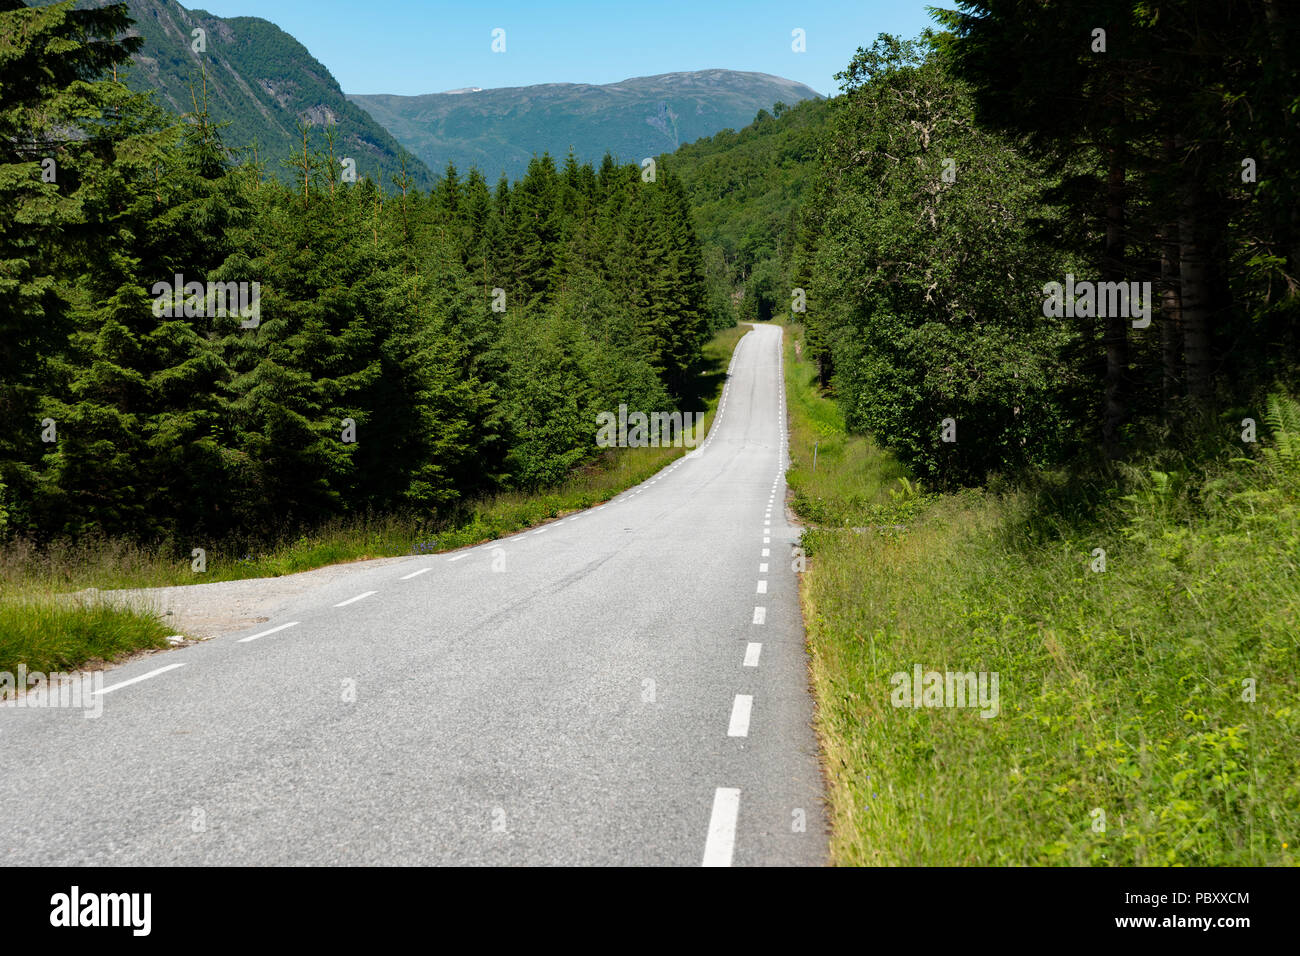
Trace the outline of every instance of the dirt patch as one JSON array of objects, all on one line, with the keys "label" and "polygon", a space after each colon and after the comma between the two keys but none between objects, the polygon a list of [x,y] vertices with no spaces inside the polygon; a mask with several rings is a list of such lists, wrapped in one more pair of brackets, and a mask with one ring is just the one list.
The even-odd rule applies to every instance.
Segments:
[{"label": "dirt patch", "polygon": [[176,633],[192,640],[203,640],[246,629],[269,620],[291,599],[326,584],[360,567],[388,565],[410,560],[404,556],[338,564],[290,575],[157,588],[77,592],[78,596],[95,595],[106,602],[158,613]]}]

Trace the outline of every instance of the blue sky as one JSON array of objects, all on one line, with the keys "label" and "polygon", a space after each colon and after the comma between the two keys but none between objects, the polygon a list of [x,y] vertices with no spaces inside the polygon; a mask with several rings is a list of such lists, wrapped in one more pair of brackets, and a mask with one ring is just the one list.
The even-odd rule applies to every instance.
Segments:
[{"label": "blue sky", "polygon": [[[488,88],[554,82],[610,83],[633,76],[711,68],[766,72],[803,82],[824,95],[838,91],[832,75],[844,68],[858,46],[868,46],[881,31],[913,36],[930,23],[925,6],[955,6],[944,0],[868,0],[800,3],[789,0],[646,0],[640,3],[605,0],[446,3],[411,0],[210,0],[188,3],[220,16],[257,16],[272,21],[299,40],[333,73],[346,93],[419,94],[471,86]],[[491,52],[491,31],[498,26],[506,31],[506,53]],[[806,53],[793,53],[791,32],[798,27],[806,32]]]}]

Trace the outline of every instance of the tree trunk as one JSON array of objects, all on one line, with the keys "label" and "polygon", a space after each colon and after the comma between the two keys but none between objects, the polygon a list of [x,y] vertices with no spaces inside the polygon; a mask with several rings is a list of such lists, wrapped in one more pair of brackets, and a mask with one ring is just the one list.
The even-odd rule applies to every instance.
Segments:
[{"label": "tree trunk", "polygon": [[1178,232],[1176,223],[1170,223],[1163,228],[1161,266],[1161,343],[1163,374],[1162,379],[1162,397],[1163,407],[1167,415],[1180,392],[1179,385],[1181,375],[1181,340],[1182,333],[1179,244],[1177,240]]},{"label": "tree trunk", "polygon": [[[1287,260],[1285,272],[1288,277],[1300,276],[1300,209],[1293,201],[1286,221],[1277,223],[1280,245]],[[1277,0],[1264,0],[1265,19],[1273,55],[1282,75],[1287,75],[1289,56],[1283,33],[1282,17]],[[1296,114],[1290,110],[1284,110],[1279,118],[1281,131],[1280,138],[1285,142],[1294,139],[1296,126]]]},{"label": "tree trunk", "polygon": [[1203,231],[1203,205],[1198,186],[1185,180],[1180,189],[1180,208],[1178,222],[1179,248],[1179,271],[1181,287],[1181,312],[1188,397],[1201,404],[1208,398],[1211,386],[1210,345],[1212,295],[1210,285],[1208,252]]},{"label": "tree trunk", "polygon": [[[1160,309],[1162,368],[1162,406],[1167,416],[1174,402],[1180,394],[1182,321],[1181,316],[1181,292],[1179,266],[1178,226],[1176,222],[1168,222],[1162,227],[1161,244],[1161,302]],[[1174,164],[1174,144],[1172,138],[1166,138],[1162,145],[1162,161],[1168,169]]]},{"label": "tree trunk", "polygon": [[[1118,454],[1119,431],[1125,419],[1128,354],[1127,332],[1129,319],[1122,315],[1106,315],[1103,323],[1106,360],[1105,385],[1105,407],[1103,427],[1103,443],[1108,455],[1113,458]],[[1104,281],[1125,282],[1125,167],[1123,155],[1118,147],[1111,147],[1106,189],[1106,233],[1102,272]]]}]

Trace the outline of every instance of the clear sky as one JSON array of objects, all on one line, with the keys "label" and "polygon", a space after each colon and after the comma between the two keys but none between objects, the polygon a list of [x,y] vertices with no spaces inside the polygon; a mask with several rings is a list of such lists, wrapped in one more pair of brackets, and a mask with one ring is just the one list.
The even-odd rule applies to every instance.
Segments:
[{"label": "clear sky", "polygon": [[[221,16],[257,16],[271,21],[303,43],[336,77],[345,93],[421,94],[474,86],[486,88],[556,82],[609,83],[635,76],[713,68],[771,73],[801,82],[824,94],[839,92],[832,75],[843,69],[859,46],[868,46],[881,31],[912,37],[932,23],[924,7],[956,5],[944,0],[657,0],[577,0],[453,3],[412,0],[182,0],[182,4]],[[492,29],[505,29],[506,52],[492,53]],[[792,31],[799,27],[806,35],[806,53],[792,52]]]}]

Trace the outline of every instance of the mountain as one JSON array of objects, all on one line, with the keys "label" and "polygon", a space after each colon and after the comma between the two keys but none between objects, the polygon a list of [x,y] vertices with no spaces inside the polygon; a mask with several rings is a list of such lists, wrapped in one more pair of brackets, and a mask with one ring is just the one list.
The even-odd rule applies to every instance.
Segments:
[{"label": "mountain", "polygon": [[490,180],[503,172],[513,180],[522,176],[533,153],[547,152],[561,160],[572,147],[579,161],[599,162],[607,150],[624,163],[675,150],[680,144],[749,124],[760,110],[770,110],[778,102],[791,105],[820,95],[801,83],[766,74],[715,69],[634,78],[607,85],[560,83],[482,90],[472,88],[414,96],[349,94],[348,100],[364,108],[402,143],[433,169],[442,170],[449,161],[462,170],[476,165]]},{"label": "mountain", "polygon": [[817,153],[827,137],[833,112],[843,98],[810,100],[763,115],[739,131],[726,130],[683,146],[674,153],[660,157],[661,167],[677,174],[686,189],[697,234],[702,243],[711,300],[729,299],[740,321],[766,320],[789,307],[789,290],[795,285],[793,256],[798,236],[799,209],[820,170]]},{"label": "mountain", "polygon": [[803,199],[806,189],[818,171],[818,150],[828,131],[828,121],[838,101],[823,99],[776,110],[774,115],[763,115],[738,131],[726,130],[683,146],[661,163],[681,177],[689,197],[697,233],[706,247],[717,247],[735,268],[734,280],[741,282],[757,262],[788,252],[792,241],[791,218]]},{"label": "mountain", "polygon": [[[216,121],[230,123],[222,132],[226,145],[242,149],[256,143],[268,174],[288,180],[292,176],[279,163],[302,144],[297,128],[300,121],[312,126],[311,143],[324,149],[323,126],[336,124],[335,156],[355,158],[357,175],[378,178],[386,187],[400,168],[401,145],[364,110],[348,102],[334,76],[300,43],[271,22],[255,17],[220,18],[202,10],[188,10],[173,0],[127,0],[129,12],[144,43],[133,59],[134,68],[125,79],[133,88],[156,91],[158,103],[176,114],[193,110],[192,86],[201,99],[205,72],[208,110]],[[416,184],[427,189],[433,181],[427,166],[408,153],[407,170]],[[206,52],[194,51],[194,29],[205,30]]]}]

